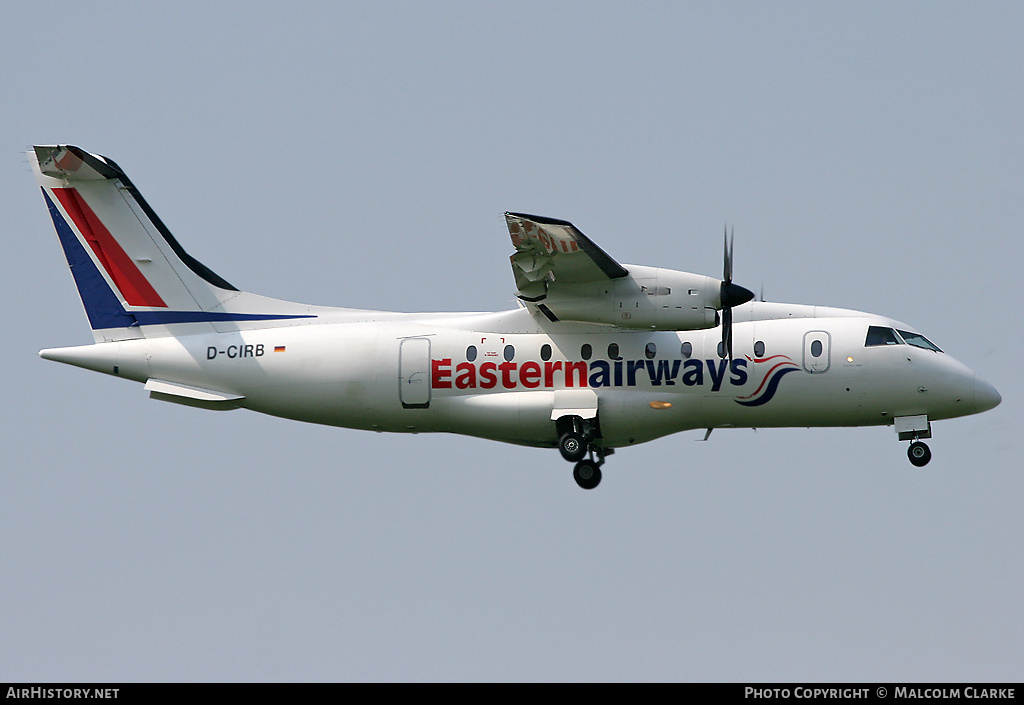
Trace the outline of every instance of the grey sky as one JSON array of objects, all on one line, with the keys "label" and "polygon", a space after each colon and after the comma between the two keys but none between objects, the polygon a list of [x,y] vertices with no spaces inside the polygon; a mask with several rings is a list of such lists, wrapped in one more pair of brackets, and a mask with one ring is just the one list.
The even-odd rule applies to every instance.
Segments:
[{"label": "grey sky", "polygon": [[[2,110],[0,194],[7,255],[0,283],[9,341],[2,347],[4,468],[0,476],[0,680],[1020,680],[1024,617],[1021,401],[1021,231],[1024,197],[1024,7],[1019,3],[181,3],[6,4],[0,12]],[[718,275],[722,224],[736,227],[736,281],[775,300],[856,308],[904,320],[996,385],[1004,403],[985,415],[934,424],[933,463],[914,470],[891,429],[723,431],[681,434],[615,454],[597,491],[580,492],[557,453],[444,435],[392,436],[310,426],[244,412],[212,413],[150,401],[140,386],[40,360],[39,348],[90,343],[89,328],[23,151],[35,143],[71,143],[117,160],[190,253],[240,288],[293,301],[395,310],[495,310],[514,306],[505,209],[569,219],[617,260]]]}]

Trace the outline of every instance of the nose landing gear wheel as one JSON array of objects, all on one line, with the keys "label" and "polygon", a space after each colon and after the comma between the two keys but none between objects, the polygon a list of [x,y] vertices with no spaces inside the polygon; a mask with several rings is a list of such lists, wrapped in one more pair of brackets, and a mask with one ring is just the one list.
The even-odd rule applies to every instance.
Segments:
[{"label": "nose landing gear wheel", "polygon": [[582,460],[587,453],[588,447],[582,436],[575,433],[565,433],[560,438],[558,444],[559,450],[563,458],[569,462],[576,462]]},{"label": "nose landing gear wheel", "polygon": [[910,461],[915,467],[924,467],[931,459],[931,451],[925,443],[919,441],[915,441],[910,446],[908,450],[908,456]]},{"label": "nose landing gear wheel", "polygon": [[577,463],[574,469],[573,474],[575,480],[580,487],[584,489],[593,489],[600,483],[602,475],[600,469],[594,462],[585,460]]}]

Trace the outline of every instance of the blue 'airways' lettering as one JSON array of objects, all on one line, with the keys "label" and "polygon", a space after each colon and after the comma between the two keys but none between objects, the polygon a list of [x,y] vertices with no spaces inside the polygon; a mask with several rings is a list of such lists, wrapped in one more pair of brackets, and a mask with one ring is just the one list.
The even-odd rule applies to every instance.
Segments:
[{"label": "blue 'airways' lettering", "polygon": [[647,360],[646,365],[652,386],[661,386],[664,379],[667,385],[675,385],[675,378],[678,374],[681,363],[681,359],[672,361],[671,369],[668,360],[659,360],[656,368],[653,360]]},{"label": "blue 'airways' lettering", "polygon": [[731,365],[731,371],[730,384],[737,386],[743,386],[747,381],[748,377],[746,369],[747,361],[746,359],[733,359]]},{"label": "blue 'airways' lettering", "polygon": [[703,385],[703,375],[704,365],[702,360],[688,359],[683,365],[684,372],[682,378],[683,383],[687,386],[698,386]]},{"label": "blue 'airways' lettering", "polygon": [[725,375],[725,371],[727,364],[726,360],[722,360],[716,365],[714,360],[706,360],[709,374],[712,380],[712,391],[715,392],[719,391]]}]

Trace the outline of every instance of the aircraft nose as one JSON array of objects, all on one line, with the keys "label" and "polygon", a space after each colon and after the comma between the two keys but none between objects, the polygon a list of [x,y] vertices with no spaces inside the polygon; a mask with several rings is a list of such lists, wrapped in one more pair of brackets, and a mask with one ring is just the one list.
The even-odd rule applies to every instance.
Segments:
[{"label": "aircraft nose", "polygon": [[1001,401],[1001,396],[995,388],[990,383],[975,375],[975,392],[974,394],[977,411],[976,413],[980,413],[996,407]]}]

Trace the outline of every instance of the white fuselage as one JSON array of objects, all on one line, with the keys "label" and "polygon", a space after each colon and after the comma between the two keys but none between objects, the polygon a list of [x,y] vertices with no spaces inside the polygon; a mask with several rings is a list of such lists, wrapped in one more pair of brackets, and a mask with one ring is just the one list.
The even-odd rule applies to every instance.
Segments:
[{"label": "white fuselage", "polygon": [[625,330],[602,325],[540,321],[524,309],[496,313],[406,314],[339,309],[313,323],[227,332],[154,337],[43,351],[45,357],[143,382],[160,382],[214,392],[237,400],[208,408],[245,408],[277,416],[321,424],[388,432],[452,432],[525,445],[554,446],[558,439],[552,413],[581,403],[596,408],[603,447],[622,447],[694,428],[888,425],[897,417],[925,415],[930,421],[976,413],[999,403],[995,390],[964,365],[946,354],[909,345],[865,346],[868,325],[907,328],[890,319],[854,311],[798,305],[753,302],[735,309],[734,360],[719,357],[720,328],[677,332]]}]

